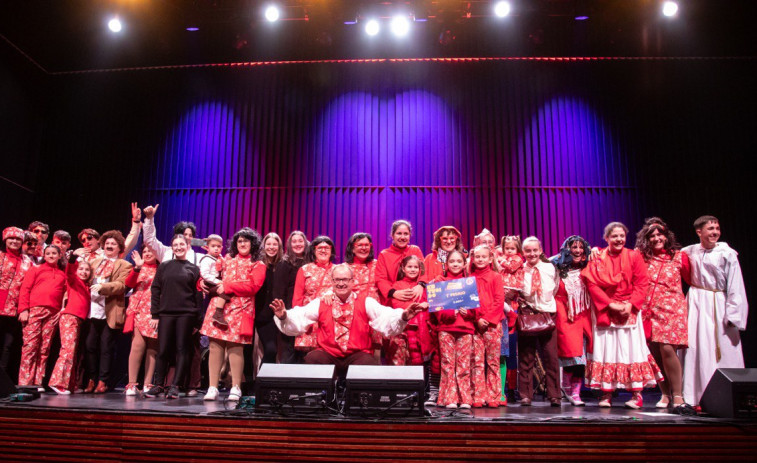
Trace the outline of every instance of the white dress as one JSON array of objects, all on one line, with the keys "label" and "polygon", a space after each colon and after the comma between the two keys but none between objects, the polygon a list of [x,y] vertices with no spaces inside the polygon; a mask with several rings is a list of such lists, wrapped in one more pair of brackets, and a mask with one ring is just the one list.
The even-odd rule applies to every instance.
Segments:
[{"label": "white dress", "polygon": [[683,390],[685,402],[697,405],[716,368],[744,368],[744,362],[739,331],[746,329],[748,308],[743,279],[736,251],[721,241],[712,249],[706,249],[699,244],[688,246],[682,250],[689,256],[691,264],[691,279],[692,285],[687,295],[688,305],[688,325],[689,347],[680,351],[683,366]]}]

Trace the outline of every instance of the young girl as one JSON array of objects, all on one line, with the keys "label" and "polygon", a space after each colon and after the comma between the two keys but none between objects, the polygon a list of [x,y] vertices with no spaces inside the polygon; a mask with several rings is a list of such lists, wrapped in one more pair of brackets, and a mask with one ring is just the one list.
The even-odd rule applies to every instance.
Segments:
[{"label": "young girl", "polygon": [[[507,235],[502,237],[497,258],[504,284],[505,291],[518,291],[523,288],[524,280],[524,262],[521,239],[518,235]],[[501,341],[500,366],[500,375],[502,379],[501,398],[501,405],[507,405],[506,388],[508,373],[507,359],[510,355],[510,336],[517,318],[517,299],[513,298],[511,302],[505,304],[506,320],[507,325],[503,327],[503,333]],[[517,375],[517,369],[514,366],[511,376]]]},{"label": "young girl", "polygon": [[397,220],[392,224],[390,236],[393,244],[381,251],[377,260],[375,275],[376,282],[381,298],[380,302],[384,305],[390,305],[390,298],[411,302],[419,298],[423,289],[422,285],[400,291],[396,291],[391,287],[397,280],[398,271],[402,260],[409,255],[414,255],[423,260],[423,255],[419,247],[410,244],[412,229],[410,222],[403,220]]},{"label": "young girl", "polygon": [[[159,264],[152,248],[144,245],[141,256],[137,251],[133,251],[131,255],[135,265],[126,279],[125,283],[128,288],[135,289],[129,300],[129,305],[127,309],[127,326],[131,325],[133,332],[128,371],[129,381],[125,389],[126,396],[137,396],[138,376],[143,357],[145,358],[144,392],[150,391],[155,368],[158,346],[157,331],[150,326],[151,314],[151,286]],[[124,332],[128,332],[125,327]]]},{"label": "young girl", "polygon": [[91,303],[90,282],[92,271],[90,264],[84,260],[77,262],[77,256],[72,254],[69,259],[69,263],[66,269],[67,281],[67,299],[65,307],[61,312],[59,323],[59,330],[61,345],[58,358],[49,381],[49,386],[55,392],[62,395],[69,395],[76,387],[76,378],[74,374],[76,370],[77,349],[81,327],[88,315]]},{"label": "young girl", "polygon": [[45,391],[41,386],[44,378],[46,363],[49,353],[52,336],[57,325],[64,295],[66,288],[66,275],[62,268],[60,248],[54,245],[49,245],[44,252],[44,263],[28,270],[21,288],[19,302],[19,320],[23,326],[23,342],[19,375],[19,385],[23,386],[34,385],[40,386],[40,392]]},{"label": "young girl", "polygon": [[[454,409],[458,407],[463,408],[470,408],[473,401],[471,386],[471,361],[473,337],[475,330],[476,310],[443,310],[433,313],[438,323],[437,328],[439,339],[439,350],[441,358],[441,379],[437,406]],[[447,254],[445,274],[434,281],[446,281],[465,277],[465,255],[456,249]]]},{"label": "young girl", "polygon": [[474,407],[482,407],[485,403],[490,407],[495,408],[500,406],[501,393],[500,358],[502,330],[501,322],[504,318],[504,290],[502,278],[492,250],[488,245],[478,245],[471,252],[470,264],[471,276],[475,276],[478,290],[480,306],[476,313],[476,331],[473,342],[474,351],[473,378]]},{"label": "young girl", "polygon": [[[419,313],[409,321],[403,333],[384,342],[385,351],[389,365],[423,365],[425,359],[430,353],[431,342],[428,324],[428,311]],[[423,263],[419,256],[411,255],[406,257],[401,261],[396,283],[391,287],[396,291],[416,287],[424,272]],[[391,304],[393,308],[403,310],[411,305],[414,301],[402,301],[392,297]],[[426,302],[425,288],[420,302]]]}]

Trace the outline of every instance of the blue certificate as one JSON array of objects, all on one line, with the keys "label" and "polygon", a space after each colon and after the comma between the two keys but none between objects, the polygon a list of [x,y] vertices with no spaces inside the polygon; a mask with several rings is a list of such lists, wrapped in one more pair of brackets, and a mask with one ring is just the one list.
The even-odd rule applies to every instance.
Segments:
[{"label": "blue certificate", "polygon": [[434,312],[442,310],[475,309],[479,307],[479,297],[475,277],[469,277],[430,284],[426,287],[429,306],[429,312]]}]

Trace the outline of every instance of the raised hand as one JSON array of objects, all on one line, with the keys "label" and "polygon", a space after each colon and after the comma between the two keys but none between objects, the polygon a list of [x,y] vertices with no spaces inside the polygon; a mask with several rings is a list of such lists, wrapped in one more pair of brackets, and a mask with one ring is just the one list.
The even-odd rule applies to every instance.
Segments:
[{"label": "raised hand", "polygon": [[284,320],[286,317],[286,308],[284,302],[280,299],[274,299],[270,305],[270,307],[274,313],[280,320]]},{"label": "raised hand", "polygon": [[131,254],[132,260],[134,261],[135,267],[140,268],[143,266],[144,262],[140,254],[137,250],[134,250]]},{"label": "raised hand", "polygon": [[132,202],[131,205],[132,221],[135,222],[140,222],[141,220],[141,216],[142,212],[138,206],[137,202]]},{"label": "raised hand", "polygon": [[144,210],[145,219],[152,219],[157,211],[159,204],[154,205],[156,206],[147,206]]}]

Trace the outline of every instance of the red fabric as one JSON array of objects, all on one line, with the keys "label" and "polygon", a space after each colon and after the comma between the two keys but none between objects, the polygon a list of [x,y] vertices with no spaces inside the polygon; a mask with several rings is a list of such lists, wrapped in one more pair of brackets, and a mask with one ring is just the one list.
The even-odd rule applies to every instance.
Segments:
[{"label": "red fabric", "polygon": [[465,404],[472,405],[473,401],[471,383],[471,362],[473,349],[472,345],[473,336],[469,334],[441,332],[439,336],[439,350],[441,354],[441,377],[437,405],[444,406],[451,404]]},{"label": "red fabric", "polygon": [[[257,261],[252,264],[248,273],[245,278],[231,281],[227,281],[224,274],[223,282],[224,288],[224,292],[233,296],[240,297],[254,297],[263,285],[265,280],[266,268],[262,262]],[[243,256],[239,255],[236,257],[242,260],[247,259],[251,259],[251,256]]]},{"label": "red fabric", "polygon": [[437,251],[433,251],[433,252],[427,255],[424,260],[424,266],[425,272],[422,278],[423,281],[430,282],[443,276],[444,270],[444,265],[438,261],[437,256]]},{"label": "red fabric", "polygon": [[586,352],[589,353],[593,352],[593,340],[590,310],[585,310],[579,313],[573,321],[569,321],[568,312],[568,294],[562,280],[560,280],[558,291],[555,297],[557,312],[556,323],[558,356],[562,358],[568,358],[579,357],[584,354],[584,339],[587,339]]},{"label": "red fabric", "polygon": [[[405,331],[407,338],[407,345],[408,355],[413,361],[412,365],[422,364],[424,355],[428,355],[432,349],[432,344],[431,335],[429,327],[429,313],[425,310],[415,315],[412,319],[408,321],[408,326]],[[410,279],[406,277],[399,281],[395,282],[392,288],[398,290],[413,288],[418,284],[418,279]],[[396,309],[403,310],[411,305],[414,301],[401,301],[391,298],[391,306]],[[420,302],[426,302],[427,298],[425,290]],[[416,360],[420,357],[420,363]]]},{"label": "red fabric", "polygon": [[367,264],[360,262],[356,259],[352,264],[348,264],[353,272],[354,281],[355,281],[353,290],[359,294],[366,293],[368,296],[378,300],[379,299],[378,292],[375,281],[375,272],[378,261],[374,260]]},{"label": "red fabric", "polygon": [[91,302],[91,298],[90,287],[76,275],[79,263],[69,263],[66,270],[67,282],[67,300],[66,305],[61,313],[73,315],[81,319],[86,319],[90,310]]},{"label": "red fabric", "polygon": [[357,295],[352,311],[352,319],[349,330],[349,340],[345,351],[340,348],[335,338],[335,322],[331,302],[336,298],[323,298],[320,303],[317,333],[318,346],[332,356],[339,358],[343,358],[358,352],[372,353],[372,343],[369,322],[365,306],[366,294]]},{"label": "red fabric", "polygon": [[305,305],[321,295],[333,286],[330,277],[330,273],[333,263],[329,262],[325,264],[315,263],[310,263],[305,265],[298,270],[296,277],[292,303],[293,307],[300,307]]},{"label": "red fabric", "polygon": [[669,344],[684,347],[688,345],[688,319],[687,302],[682,290],[682,279],[684,271],[684,259],[688,260],[685,253],[677,251],[672,259],[667,253],[654,256],[647,263],[650,282],[648,294],[645,301],[643,312],[643,323],[647,341]]},{"label": "red fabric", "polygon": [[52,308],[38,306],[32,306],[30,310],[29,319],[23,328],[23,339],[18,384],[23,386],[32,385],[42,385],[46,369],[46,365],[50,350],[52,338],[59,321],[60,313]]},{"label": "red fabric", "polygon": [[9,251],[4,252],[0,250],[0,316],[8,316],[15,317],[17,313],[19,293],[26,273],[34,265],[30,257],[22,254]]},{"label": "red fabric", "polygon": [[388,294],[391,289],[393,284],[397,281],[397,275],[401,261],[407,256],[414,255],[423,260],[424,258],[420,248],[414,245],[409,245],[401,249],[393,245],[381,251],[377,260],[376,275],[376,284],[379,290],[382,304],[388,305]]},{"label": "red fabric", "polygon": [[19,303],[19,313],[29,309],[31,307],[45,307],[57,312],[61,310],[63,298],[66,290],[66,284],[67,280],[65,272],[53,265],[44,262],[44,264],[31,268],[26,274],[20,290]]},{"label": "red fabric", "polygon": [[592,261],[582,270],[581,274],[586,283],[596,310],[597,326],[611,326],[611,324],[623,324],[623,320],[619,320],[617,312],[606,307],[612,302],[630,302],[633,307],[633,314],[638,313],[644,302],[648,288],[648,281],[646,265],[638,252],[624,248],[618,255],[612,256],[606,248],[600,252],[600,256]]},{"label": "red fabric", "polygon": [[525,261],[521,254],[516,254],[511,256],[498,256],[498,262],[501,270],[500,273],[503,278],[504,286],[511,289],[515,289],[519,290],[523,288],[524,284],[525,269],[524,265]]},{"label": "red fabric", "polygon": [[[436,319],[438,325],[436,331],[441,332],[460,334],[473,334],[475,330],[476,310],[472,309],[466,311],[466,316],[461,315],[459,311],[445,310],[434,312],[433,315]],[[464,277],[463,273],[458,275],[448,275],[447,277],[441,276],[432,281],[447,281]]]},{"label": "red fabric", "polygon": [[482,269],[474,268],[472,274],[476,279],[479,296],[480,307],[476,312],[478,319],[484,318],[492,325],[498,325],[504,318],[504,302],[505,294],[501,275],[493,270],[489,267]]}]

